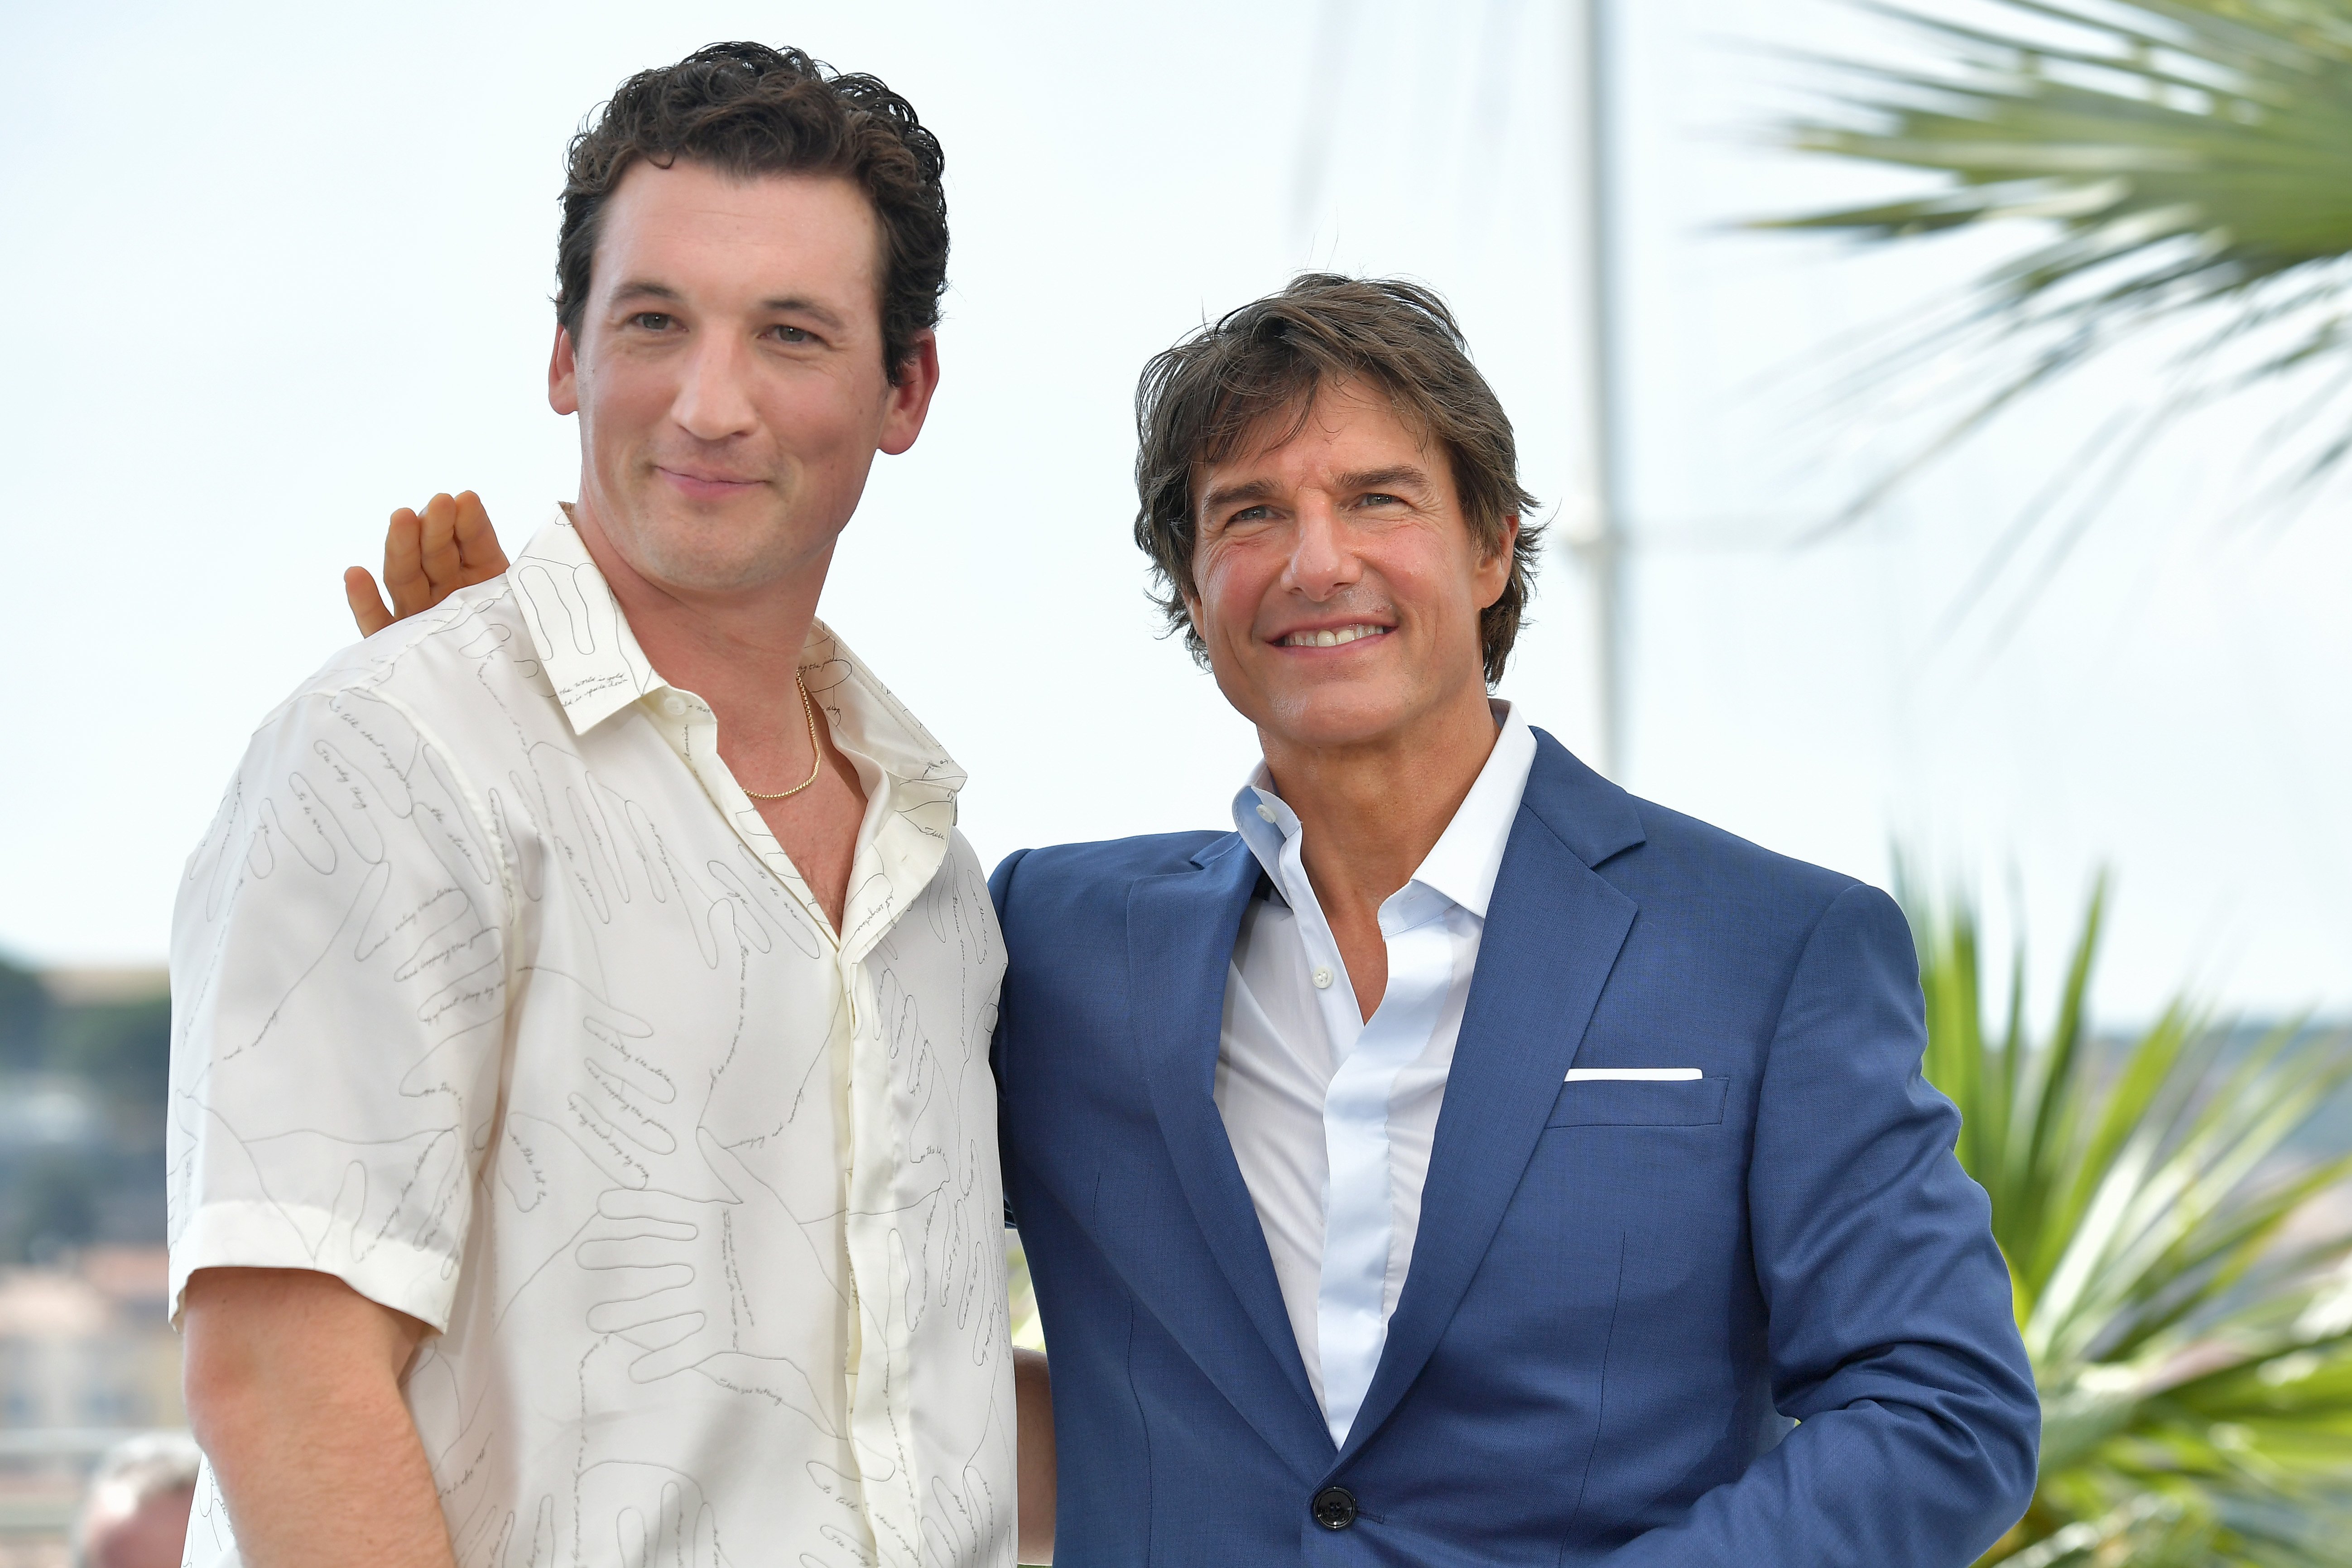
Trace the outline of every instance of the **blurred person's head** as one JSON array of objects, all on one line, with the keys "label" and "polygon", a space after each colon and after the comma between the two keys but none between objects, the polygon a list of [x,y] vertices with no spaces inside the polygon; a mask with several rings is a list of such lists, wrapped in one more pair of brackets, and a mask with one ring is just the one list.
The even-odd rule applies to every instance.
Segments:
[{"label": "blurred person's head", "polygon": [[876,452],[904,452],[918,436],[939,374],[933,336],[949,249],[940,146],[906,101],[871,76],[836,74],[800,51],[730,42],[629,79],[572,144],[559,244],[556,342],[549,375],[551,405],[579,415],[583,462],[577,521],[641,578],[676,594],[719,595],[751,590],[824,561],[860,498]]},{"label": "blurred person's head", "polygon": [[108,1451],[93,1473],[75,1522],[72,1557],[77,1568],[176,1568],[181,1563],[201,1457],[192,1438],[180,1433],[152,1433],[128,1439]]},{"label": "blurred person's head", "polygon": [[1513,428],[1441,299],[1415,284],[1307,273],[1279,292],[1233,311],[1153,359],[1138,387],[1138,542],[1153,561],[1160,607],[1232,703],[1269,739],[1311,747],[1370,745],[1404,733],[1431,712],[1482,700],[1503,672],[1528,600],[1538,530],[1520,521],[1536,503],[1518,483]]}]

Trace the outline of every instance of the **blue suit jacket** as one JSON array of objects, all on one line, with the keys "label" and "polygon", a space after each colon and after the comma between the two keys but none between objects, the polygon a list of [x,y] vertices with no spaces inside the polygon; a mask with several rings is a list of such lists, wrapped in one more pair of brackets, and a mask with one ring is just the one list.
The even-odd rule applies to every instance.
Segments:
[{"label": "blue suit jacket", "polygon": [[[1911,937],[1895,905],[1876,889],[1780,857],[1617,790],[1543,735],[1495,889],[1428,1171],[1416,1246],[1374,1380],[1345,1446],[1336,1451],[1314,1401],[1258,1222],[1212,1095],[1229,958],[1260,868],[1234,834],[1192,833],[1043,849],[1010,857],[992,879],[1010,951],[995,1046],[1006,1184],[1031,1264],[1052,1362],[1060,1476],[1056,1560],[1064,1565],[1580,1563],[1884,1568],[1967,1564],[2022,1511],[2035,1479],[2038,1410],[1984,1196],[1953,1158],[1958,1114],[1919,1075],[1925,1031]],[[1701,1067],[1699,1082],[1563,1082],[1570,1067]],[[1309,1499],[1332,1484],[1350,1489],[1360,1512],[1339,1531],[1315,1522]]]}]

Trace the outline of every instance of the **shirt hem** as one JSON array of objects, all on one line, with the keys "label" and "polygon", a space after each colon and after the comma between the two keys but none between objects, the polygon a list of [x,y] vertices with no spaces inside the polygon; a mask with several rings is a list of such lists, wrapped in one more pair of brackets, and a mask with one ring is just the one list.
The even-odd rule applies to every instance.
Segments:
[{"label": "shirt hem", "polygon": [[[234,1199],[207,1205],[194,1214],[170,1251],[168,1297],[171,1323],[180,1328],[187,1279],[195,1270],[213,1268],[296,1268],[330,1275],[373,1302],[419,1320],[437,1333],[446,1332],[456,1300],[457,1260],[447,1255],[389,1238],[368,1242],[363,1257],[352,1257],[348,1246],[337,1246],[337,1231],[349,1234],[350,1223],[317,1207]],[[303,1238],[306,1232],[323,1233],[329,1239],[314,1250]]]}]

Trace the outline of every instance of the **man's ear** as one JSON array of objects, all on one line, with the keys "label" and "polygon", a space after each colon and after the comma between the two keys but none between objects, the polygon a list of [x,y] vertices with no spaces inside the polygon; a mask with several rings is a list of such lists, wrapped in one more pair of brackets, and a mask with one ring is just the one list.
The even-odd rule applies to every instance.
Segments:
[{"label": "man's ear", "polygon": [[576,385],[577,368],[572,342],[569,331],[559,323],[555,335],[549,371],[549,403],[558,415],[576,414],[580,407]]},{"label": "man's ear", "polygon": [[1482,610],[1490,607],[1498,601],[1507,588],[1515,561],[1515,546],[1520,525],[1519,516],[1514,514],[1504,517],[1502,538],[1491,550],[1486,552],[1476,569],[1479,605]]},{"label": "man's ear", "polygon": [[899,380],[887,387],[884,423],[877,448],[886,455],[898,456],[912,447],[925,422],[929,406],[940,383],[940,370],[935,334],[927,331],[919,334],[906,361],[899,367]]}]

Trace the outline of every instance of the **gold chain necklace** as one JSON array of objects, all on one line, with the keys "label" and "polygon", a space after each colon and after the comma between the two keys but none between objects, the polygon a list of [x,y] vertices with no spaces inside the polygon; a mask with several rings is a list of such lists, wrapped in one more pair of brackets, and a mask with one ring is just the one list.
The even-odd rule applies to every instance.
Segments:
[{"label": "gold chain necklace", "polygon": [[800,696],[814,755],[813,768],[809,778],[801,784],[780,793],[765,793],[746,789],[745,793],[754,800],[769,801],[787,799],[798,795],[814,784],[822,773],[824,761],[813,707],[803,683],[796,672],[795,685]]}]

